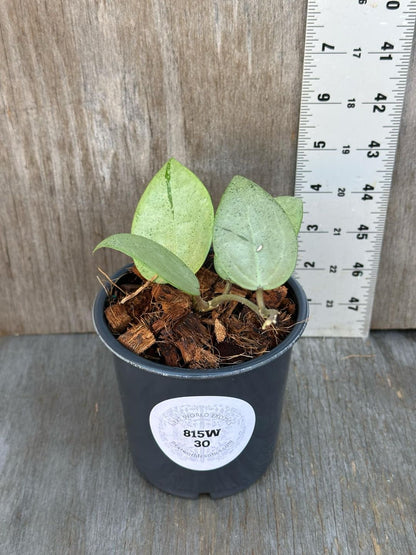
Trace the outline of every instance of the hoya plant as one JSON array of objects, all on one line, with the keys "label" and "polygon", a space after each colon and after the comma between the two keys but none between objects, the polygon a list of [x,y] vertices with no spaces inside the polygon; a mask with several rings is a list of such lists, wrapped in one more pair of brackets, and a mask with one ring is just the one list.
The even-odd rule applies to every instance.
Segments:
[{"label": "hoya plant", "polygon": [[[112,235],[100,242],[93,251],[103,247],[109,247],[130,256],[138,270],[145,279],[169,284],[193,297],[193,304],[196,310],[208,312],[224,302],[237,301],[246,305],[264,319],[263,328],[276,321],[277,311],[266,307],[263,298],[263,291],[274,289],[285,283],[294,270],[297,257],[297,238],[303,215],[303,205],[299,198],[287,196],[273,197],[262,188],[245,177],[235,176],[224,192],[215,215],[210,195],[200,180],[188,169],[172,157],[153,178],[145,190],[135,210],[130,233],[123,233]],[[212,245],[214,253],[214,266],[217,273],[226,283],[223,293],[209,300],[202,299],[196,274],[205,261]],[[230,293],[232,284],[256,292],[256,303],[241,296]]]}]

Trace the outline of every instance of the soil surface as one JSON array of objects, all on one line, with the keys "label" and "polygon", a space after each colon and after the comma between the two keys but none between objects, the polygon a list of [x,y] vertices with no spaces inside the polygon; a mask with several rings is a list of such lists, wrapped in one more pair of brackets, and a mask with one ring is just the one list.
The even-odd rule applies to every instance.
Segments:
[{"label": "soil surface", "polygon": [[[295,322],[296,305],[288,296],[287,286],[264,292],[265,306],[279,311],[277,323],[266,330],[262,329],[263,320],[249,308],[237,302],[227,302],[208,312],[198,312],[193,309],[192,297],[166,284],[158,284],[146,281],[133,266],[130,271],[113,284],[108,296],[105,314],[110,329],[115,337],[128,349],[150,360],[171,366],[186,368],[214,368],[246,361],[259,356],[275,347],[287,336]],[[213,271],[212,260],[208,259],[206,264],[197,274],[200,284],[202,298],[207,301],[223,293],[226,283]],[[230,293],[237,294],[256,302],[255,293],[232,286]]]}]

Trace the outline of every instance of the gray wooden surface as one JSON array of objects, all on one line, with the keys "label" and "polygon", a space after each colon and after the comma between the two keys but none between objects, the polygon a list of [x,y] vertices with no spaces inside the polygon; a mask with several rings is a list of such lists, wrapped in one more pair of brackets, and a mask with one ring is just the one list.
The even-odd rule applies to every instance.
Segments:
[{"label": "gray wooden surface", "polygon": [[[306,9],[307,3],[278,0],[238,0],[222,2],[144,0],[105,1],[3,0],[0,4],[0,192],[0,282],[7,293],[3,295],[0,316],[0,334],[91,331],[90,303],[96,289],[96,264],[109,272],[119,266],[123,257],[101,251],[94,259],[90,251],[100,240],[111,233],[127,231],[140,193],[155,171],[172,155],[191,167],[211,190],[215,203],[232,176],[240,172],[276,194],[293,193]],[[415,168],[416,69],[413,57],[405,107],[374,316],[374,328],[415,327],[416,231]]]},{"label": "gray wooden surface", "polygon": [[262,479],[243,493],[216,502],[205,496],[193,501],[176,498],[150,487],[135,470],[128,451],[111,357],[94,335],[31,336],[1,339],[0,458],[0,552],[8,555],[105,554],[192,554],[353,554],[400,555],[416,553],[415,523],[415,444],[416,430],[415,391],[416,332],[374,332],[367,341],[334,339],[302,339],[295,347],[278,445],[272,465]]}]

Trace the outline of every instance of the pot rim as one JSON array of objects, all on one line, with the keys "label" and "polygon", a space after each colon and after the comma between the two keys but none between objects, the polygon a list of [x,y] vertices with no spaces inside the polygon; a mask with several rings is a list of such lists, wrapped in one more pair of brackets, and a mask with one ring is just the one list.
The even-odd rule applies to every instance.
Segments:
[{"label": "pot rim", "polygon": [[[116,340],[107,325],[104,315],[104,307],[108,289],[101,288],[95,299],[92,311],[92,318],[95,330],[101,340],[113,354],[128,364],[154,374],[173,378],[199,380],[204,379],[214,379],[228,377],[252,371],[278,358],[291,349],[302,334],[307,324],[309,313],[308,301],[304,290],[295,278],[290,277],[286,283],[295,298],[297,309],[297,320],[288,336],[277,346],[270,351],[260,356],[245,362],[239,363],[225,367],[200,369],[195,369],[172,367],[151,361],[129,350]],[[111,276],[112,281],[120,278],[133,264],[128,264],[120,269]]]}]

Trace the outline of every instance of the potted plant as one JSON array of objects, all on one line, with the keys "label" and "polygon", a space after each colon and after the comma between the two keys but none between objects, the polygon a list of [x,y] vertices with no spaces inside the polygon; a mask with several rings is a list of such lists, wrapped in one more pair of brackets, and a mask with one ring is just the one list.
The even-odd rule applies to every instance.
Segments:
[{"label": "potted plant", "polygon": [[113,235],[102,241],[96,248],[111,247],[133,258],[134,266],[120,269],[97,295],[93,311],[94,325],[99,336],[113,354],[130,448],[135,464],[149,482],[169,493],[193,498],[205,492],[215,498],[230,495],[248,487],[263,474],[270,462],[275,448],[292,346],[304,331],[308,314],[307,300],[302,288],[292,277],[297,255],[297,238],[302,218],[302,201],[293,197],[273,197],[258,185],[241,176],[234,177],[224,192],[215,216],[209,193],[199,179],[175,159],[170,159],[154,177],[142,195],[135,212],[130,233]]}]

